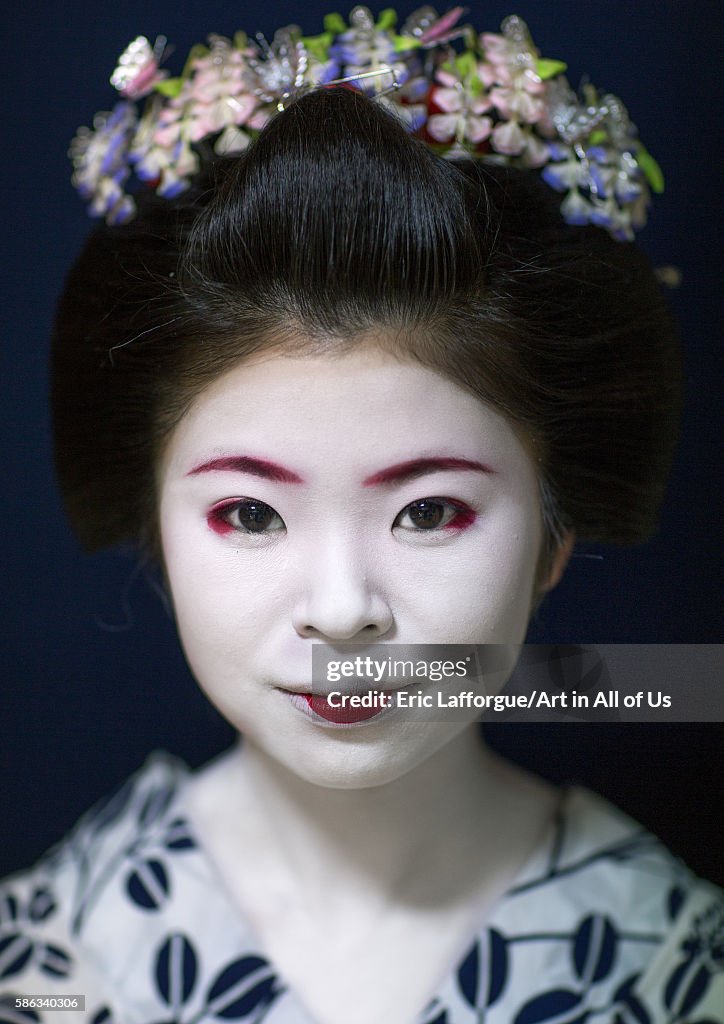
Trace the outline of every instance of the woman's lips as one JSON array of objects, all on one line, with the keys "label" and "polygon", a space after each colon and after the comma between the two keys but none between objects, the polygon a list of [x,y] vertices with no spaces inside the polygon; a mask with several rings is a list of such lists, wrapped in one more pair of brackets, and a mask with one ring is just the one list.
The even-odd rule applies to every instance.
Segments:
[{"label": "woman's lips", "polygon": [[351,706],[349,700],[343,700],[336,695],[332,704],[328,701],[328,695],[282,689],[296,706],[313,716],[317,716],[332,724],[345,725],[352,725],[370,720],[388,710],[392,705],[392,696],[386,691],[370,691],[357,695],[366,697],[365,702],[371,706]]},{"label": "woman's lips", "polygon": [[348,724],[367,720],[387,709],[389,703],[383,692],[369,691],[373,696],[369,707],[361,706],[349,706],[348,702],[341,706],[335,706],[343,702],[336,698],[334,704],[329,703],[327,696],[323,695],[303,694],[312,710],[321,717],[331,722]]}]

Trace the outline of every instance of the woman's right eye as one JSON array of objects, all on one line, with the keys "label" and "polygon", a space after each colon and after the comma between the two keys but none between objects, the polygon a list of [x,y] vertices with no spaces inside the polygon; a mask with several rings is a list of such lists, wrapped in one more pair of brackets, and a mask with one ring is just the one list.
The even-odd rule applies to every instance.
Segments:
[{"label": "woman's right eye", "polygon": [[207,516],[210,527],[222,535],[232,532],[257,535],[278,532],[286,529],[284,522],[276,511],[270,505],[255,499],[247,498],[228,500],[215,505]]}]

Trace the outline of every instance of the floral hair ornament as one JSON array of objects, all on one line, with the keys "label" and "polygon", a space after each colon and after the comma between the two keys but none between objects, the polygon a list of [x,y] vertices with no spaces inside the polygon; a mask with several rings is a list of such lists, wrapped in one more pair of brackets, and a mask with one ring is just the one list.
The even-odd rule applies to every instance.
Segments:
[{"label": "floral hair ornament", "polygon": [[411,132],[444,157],[476,159],[537,170],[549,185],[563,194],[561,213],[568,224],[597,224],[625,242],[645,223],[651,193],[664,191],[661,170],[641,142],[621,100],[586,83],[577,95],[564,77],[564,62],[541,58],[521,17],[506,17],[499,34],[479,33],[471,26],[458,24],[466,9],[457,6],[441,16],[429,5],[416,10],[397,31],[397,14],[388,8],[375,20],[368,8],[357,6],[346,21],[338,14],[326,15],[322,34],[304,37],[296,25],[277,30],[270,44],[261,34],[253,41],[240,31],[232,39],[210,34],[207,46],[194,45],[179,78],[160,68],[169,51],[162,36],[153,45],[141,35],[126,48],[110,80],[121,97],[111,111],[96,114],[92,129],[81,128],[70,145],[74,185],[90,205],[90,213],[116,225],[134,218],[136,203],[126,189],[133,175],[164,197],[174,197],[190,185],[205,158],[240,153],[287,103],[311,88],[345,83],[371,96],[396,113]]}]

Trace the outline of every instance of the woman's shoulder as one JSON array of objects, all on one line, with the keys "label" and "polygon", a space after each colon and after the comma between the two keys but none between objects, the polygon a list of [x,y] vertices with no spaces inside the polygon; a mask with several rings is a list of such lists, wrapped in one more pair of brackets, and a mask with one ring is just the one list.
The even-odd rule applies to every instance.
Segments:
[{"label": "woman's shoulder", "polygon": [[[724,1021],[724,889],[698,877],[652,833],[598,795],[582,788],[571,788],[569,810],[571,859],[582,855],[592,865],[588,885],[597,888],[597,906],[608,908],[604,926],[599,933],[600,949],[604,950],[607,940],[613,956],[616,943],[634,945],[638,940],[651,941],[651,952],[620,994],[621,1002],[635,1021],[637,1011],[641,1020],[685,1022],[689,1024],[719,1024]],[[644,1006],[649,1016],[643,1016]]]},{"label": "woman's shoulder", "polygon": [[74,997],[85,995],[85,1013],[63,1019],[97,1023],[111,1019],[104,1003],[104,972],[101,965],[104,939],[97,931],[119,921],[118,916],[94,912],[120,896],[143,910],[160,906],[170,895],[169,859],[195,846],[184,818],[173,814],[174,801],[189,770],[183,762],[161,750],[151,755],[139,770],[84,814],[68,834],[28,870],[17,872],[0,882],[0,1020],[6,1007],[18,1011],[10,1020],[44,1020],[43,1004],[27,1002],[33,995],[72,1002],[61,1004],[72,1010]]},{"label": "woman's shoulder", "polygon": [[[140,850],[147,841],[165,841],[170,849],[190,842],[190,837],[168,833],[169,824],[184,825],[182,817],[170,823],[168,816],[190,771],[183,761],[163,750],[151,753],[140,768],[90,807],[63,838],[53,846],[30,868],[13,873],[0,881],[0,890],[3,894],[35,891],[38,887],[51,882],[57,891],[72,891],[74,929],[84,916],[86,900],[95,877],[105,876],[121,851]],[[157,833],[161,823],[168,834],[162,837]]]},{"label": "woman's shoulder", "polygon": [[609,907],[612,913],[620,909],[631,919],[634,914],[644,916],[652,912],[647,896],[655,903],[666,893],[666,913],[671,919],[675,918],[689,895],[699,890],[718,895],[723,893],[715,885],[698,878],[664,842],[645,826],[600,795],[580,786],[573,785],[562,788],[560,803],[545,852],[546,877],[554,881],[570,880],[570,888],[583,887],[595,901]]},{"label": "woman's shoulder", "polygon": [[664,1021],[708,1024],[724,1021],[724,891],[697,877],[655,835],[597,794],[576,785],[563,789],[558,811],[545,843],[527,865],[490,923],[500,950],[525,949],[530,976],[536,976],[546,984],[529,999],[530,1020],[548,1020],[543,1011],[548,999],[551,1009],[572,1011],[576,1006],[617,1012],[616,1024],[630,1021],[653,1024]]}]

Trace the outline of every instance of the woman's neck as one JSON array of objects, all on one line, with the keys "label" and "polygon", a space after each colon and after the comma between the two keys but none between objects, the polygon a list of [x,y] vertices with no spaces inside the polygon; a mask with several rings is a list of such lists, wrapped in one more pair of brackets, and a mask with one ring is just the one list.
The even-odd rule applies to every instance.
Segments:
[{"label": "woman's neck", "polygon": [[334,892],[337,899],[379,908],[392,904],[433,907],[468,900],[477,882],[487,878],[494,889],[522,864],[538,840],[554,804],[551,788],[497,757],[484,744],[476,726],[470,727],[411,771],[383,785],[360,789],[322,787],[297,776],[246,738],[207,769],[207,795],[212,792],[217,807],[223,807],[227,830],[222,841],[227,853],[236,846],[243,857],[244,831],[255,838],[257,852],[267,863],[277,886],[302,884],[310,904]]}]

